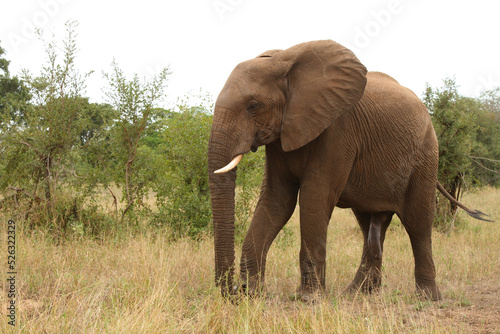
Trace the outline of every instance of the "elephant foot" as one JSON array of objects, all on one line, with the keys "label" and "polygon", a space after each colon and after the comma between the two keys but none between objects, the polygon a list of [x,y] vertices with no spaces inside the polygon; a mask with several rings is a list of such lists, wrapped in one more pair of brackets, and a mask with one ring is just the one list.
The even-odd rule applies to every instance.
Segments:
[{"label": "elephant foot", "polygon": [[361,292],[365,294],[369,294],[374,293],[380,290],[381,284],[377,284],[364,282],[360,284],[361,283],[355,282],[351,282],[347,287],[344,292],[347,293],[356,293]]},{"label": "elephant foot", "polygon": [[230,298],[238,294],[238,286],[233,284],[231,281],[228,281],[217,284],[218,285],[219,285],[220,292],[223,298]]},{"label": "elephant foot", "polygon": [[242,284],[241,284],[239,289],[240,293],[244,294],[251,297],[255,297],[261,295],[263,291],[263,281],[259,279],[260,278],[254,276],[247,279],[245,278],[246,279],[241,278]]},{"label": "elephant foot", "polygon": [[423,299],[435,301],[441,300],[441,294],[435,282],[426,282],[424,283],[418,283],[416,284],[417,296]]},{"label": "elephant foot", "polygon": [[323,282],[314,275],[308,275],[302,277],[300,287],[298,288],[294,299],[299,300],[306,303],[317,303],[325,294],[325,285],[323,280]]},{"label": "elephant foot", "polygon": [[364,293],[370,293],[375,292],[379,290],[381,286],[381,275],[379,270],[376,268],[369,273],[361,274],[358,273],[352,282],[348,286],[345,291],[349,293],[356,293],[360,291]]},{"label": "elephant foot", "polygon": [[325,294],[323,289],[314,290],[302,290],[300,287],[295,294],[291,296],[291,300],[300,301],[304,303],[312,304],[316,304],[317,303],[323,298]]}]

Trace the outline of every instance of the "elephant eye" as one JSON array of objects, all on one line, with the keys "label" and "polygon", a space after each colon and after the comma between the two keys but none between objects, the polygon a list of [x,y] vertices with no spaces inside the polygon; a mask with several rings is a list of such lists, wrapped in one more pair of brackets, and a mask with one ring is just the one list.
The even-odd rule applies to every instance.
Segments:
[{"label": "elephant eye", "polygon": [[257,112],[260,107],[260,105],[256,102],[252,102],[248,105],[247,110],[249,113],[253,113]]}]

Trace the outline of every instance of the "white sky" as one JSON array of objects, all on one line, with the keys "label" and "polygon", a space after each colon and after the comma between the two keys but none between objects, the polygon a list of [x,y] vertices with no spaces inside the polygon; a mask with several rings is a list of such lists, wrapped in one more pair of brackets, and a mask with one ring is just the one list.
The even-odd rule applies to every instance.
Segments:
[{"label": "white sky", "polygon": [[421,96],[428,81],[433,87],[441,86],[443,78],[455,75],[462,94],[476,97],[481,90],[500,86],[500,1],[494,0],[457,1],[447,0],[338,0],[331,1],[309,0],[180,0],[170,1],[148,0],[135,1],[75,0],[8,0],[0,4],[0,44],[7,52],[6,58],[11,60],[10,71],[17,75],[24,67],[36,74],[46,58],[42,45],[33,34],[33,26],[41,27],[49,37],[54,31],[58,40],[65,38],[64,23],[71,18],[79,22],[77,44],[80,50],[77,60],[78,67],[82,72],[95,71],[88,82],[87,94],[93,102],[103,102],[102,90],[107,86],[101,72],[109,72],[113,57],[128,75],[135,73],[146,78],[168,65],[172,71],[167,90],[167,106],[189,92],[206,91],[216,98],[228,75],[237,63],[252,58],[269,49],[283,49],[305,41],[321,39],[332,39],[352,49],[368,69],[386,72]]}]

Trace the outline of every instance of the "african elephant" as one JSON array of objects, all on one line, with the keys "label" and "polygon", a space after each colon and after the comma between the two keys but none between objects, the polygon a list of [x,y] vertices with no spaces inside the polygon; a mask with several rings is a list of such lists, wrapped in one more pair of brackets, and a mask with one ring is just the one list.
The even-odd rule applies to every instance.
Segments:
[{"label": "african elephant", "polygon": [[220,285],[223,294],[233,293],[234,255],[234,205],[236,166],[243,155],[266,144],[266,160],[264,178],[258,203],[243,245],[240,277],[247,292],[254,293],[263,285],[267,253],[272,242],[294,212],[298,198],[300,209],[300,230],[301,234],[300,267],[301,274],[300,293],[304,298],[324,288],[327,228],[334,207],[351,208],[363,232],[364,243],[360,266],[348,289],[370,291],[380,286],[383,244],[393,213],[398,215],[410,238],[414,256],[416,288],[423,296],[436,300],[440,298],[431,246],[432,223],[435,212],[438,163],[438,144],[428,111],[416,95],[386,74],[367,71],[353,53],[336,42],[327,40],[302,43],[285,50],[272,50],[237,65],[231,74],[216,101],[208,151],[208,166],[214,229],[216,285]]}]

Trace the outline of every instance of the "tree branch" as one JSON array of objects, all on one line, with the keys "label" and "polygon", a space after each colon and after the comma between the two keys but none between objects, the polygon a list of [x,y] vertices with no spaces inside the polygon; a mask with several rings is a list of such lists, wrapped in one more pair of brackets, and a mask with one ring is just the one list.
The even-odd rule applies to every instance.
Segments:
[{"label": "tree branch", "polygon": [[116,221],[118,216],[117,199],[115,195],[112,190],[111,190],[109,186],[107,188],[108,190],[111,194],[113,198],[113,204],[115,208],[115,219]]},{"label": "tree branch", "polygon": [[473,159],[471,160],[473,161],[477,164],[484,169],[494,173],[496,173],[500,174],[500,171],[493,170],[483,165],[477,161]]},{"label": "tree branch", "polygon": [[27,192],[23,189],[18,188],[11,186],[10,185],[7,189],[13,190],[19,193],[21,193],[30,198],[32,198],[38,201],[43,201],[45,200],[35,195],[33,195]]},{"label": "tree branch", "polygon": [[469,155],[468,156],[469,158],[474,159],[478,159],[485,160],[493,162],[500,162],[500,160],[496,160],[488,158],[482,157],[477,157]]}]

